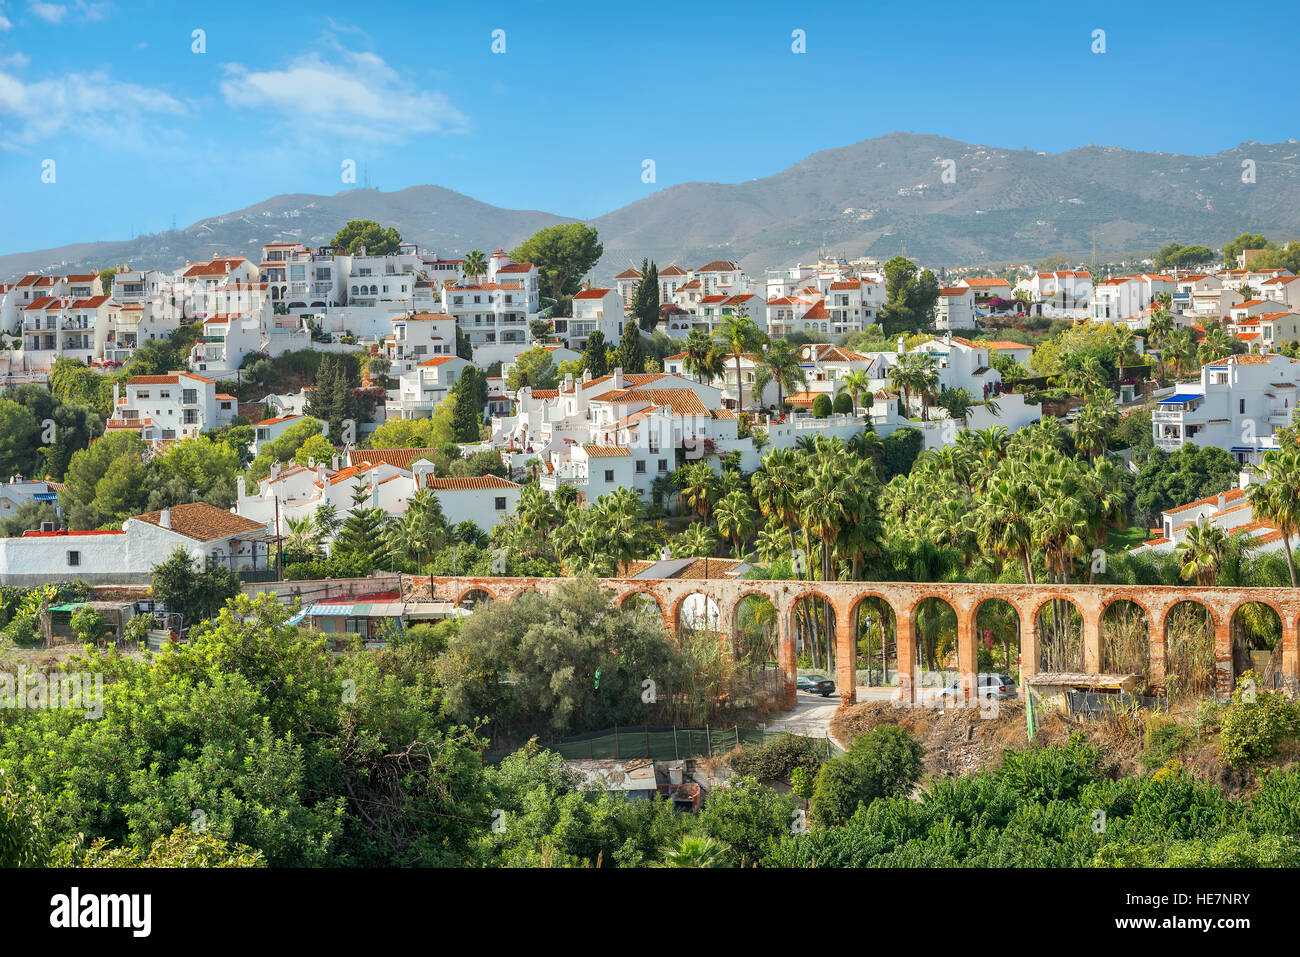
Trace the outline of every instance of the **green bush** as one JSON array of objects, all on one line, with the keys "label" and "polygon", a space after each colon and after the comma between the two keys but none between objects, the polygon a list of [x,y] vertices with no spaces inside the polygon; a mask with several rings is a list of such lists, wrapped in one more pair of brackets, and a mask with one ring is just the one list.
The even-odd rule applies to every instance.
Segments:
[{"label": "green bush", "polygon": [[831,414],[833,407],[831,398],[827,394],[822,393],[815,398],[812,405],[812,414],[818,418],[823,418],[827,417]]},{"label": "green bush", "polygon": [[1273,755],[1279,742],[1300,730],[1300,706],[1287,701],[1280,692],[1259,689],[1259,677],[1253,672],[1246,672],[1239,679],[1231,701],[1224,710],[1219,741],[1220,752],[1229,764],[1239,766],[1261,761]]},{"label": "green bush", "polygon": [[753,778],[763,781],[790,781],[795,768],[801,768],[810,774],[816,774],[825,759],[825,743],[814,739],[793,734],[773,738],[761,745],[735,750],[728,758],[728,763],[737,776]]},{"label": "green bush", "polygon": [[846,755],[827,761],[818,773],[811,802],[813,816],[821,825],[831,826],[845,823],[855,812],[859,804],[868,804],[879,797],[901,797],[909,795],[920,777],[923,749],[915,737],[903,728],[893,725],[883,725],[859,737]]},{"label": "green bush", "polygon": [[846,392],[841,392],[835,399],[833,405],[833,411],[838,414],[851,414],[853,411],[853,401],[851,395]]},{"label": "green bush", "polygon": [[1172,760],[1181,758],[1194,741],[1194,734],[1191,728],[1168,719],[1154,716],[1148,723],[1146,731],[1146,747],[1139,757],[1139,762],[1148,770],[1160,767]]}]

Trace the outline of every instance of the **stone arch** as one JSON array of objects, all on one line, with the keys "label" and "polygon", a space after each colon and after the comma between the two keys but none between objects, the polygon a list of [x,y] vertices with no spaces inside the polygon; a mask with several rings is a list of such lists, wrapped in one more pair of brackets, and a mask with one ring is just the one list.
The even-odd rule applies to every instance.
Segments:
[{"label": "stone arch", "polygon": [[[776,660],[779,654],[778,647],[781,638],[780,613],[777,602],[766,592],[755,589],[744,589],[734,599],[723,615],[732,637],[733,651],[738,659],[747,658],[754,660],[760,650],[764,652],[764,660]],[[742,612],[746,609],[755,609],[748,614],[748,628],[742,627]]]},{"label": "stone arch", "polygon": [[[477,593],[485,595],[488,601],[496,601],[498,596],[480,583],[473,583],[461,589],[457,595],[455,602],[456,606],[461,608],[466,607],[464,603],[471,596]],[[476,607],[482,600],[475,600],[470,608]]]},{"label": "stone arch", "polygon": [[1036,594],[1029,626],[1035,630],[1038,657],[1036,672],[1083,672],[1089,670],[1089,664],[1095,671],[1096,665],[1087,661],[1085,634],[1088,624],[1085,608],[1078,597],[1055,588],[1045,594]]},{"label": "stone arch", "polygon": [[962,626],[962,610],[946,593],[933,592],[919,595],[907,611],[913,635],[913,668],[917,687],[935,695],[956,680],[961,670],[958,648],[958,641]]},{"label": "stone arch", "polygon": [[1024,622],[1021,610],[1013,601],[1001,596],[986,596],[976,600],[970,611],[971,621],[977,653],[982,650],[991,657],[993,669],[1019,680],[1024,630]]},{"label": "stone arch", "polygon": [[1162,617],[1160,632],[1163,637],[1165,656],[1165,686],[1168,696],[1173,699],[1211,694],[1216,691],[1219,633],[1227,634],[1227,621],[1217,615],[1212,604],[1190,594],[1169,604]]},{"label": "stone arch", "polygon": [[1247,671],[1254,671],[1268,688],[1281,688],[1285,669],[1283,660],[1284,614],[1275,603],[1261,598],[1239,601],[1228,614],[1225,622],[1231,636],[1231,650],[1234,674],[1241,674]]},{"label": "stone arch", "polygon": [[[689,625],[698,627],[702,624],[707,630],[718,631],[724,626],[723,603],[709,589],[707,583],[698,587],[694,587],[682,593],[672,604],[671,619],[675,624],[678,632]],[[688,602],[696,596],[702,597],[704,602]]]},{"label": "stone arch", "polygon": [[828,673],[832,672],[836,655],[838,612],[835,601],[825,590],[814,587],[805,587],[788,601],[785,612],[788,632],[793,637],[800,662],[815,670]]},{"label": "stone arch", "polygon": [[640,598],[649,600],[655,606],[666,631],[675,631],[670,625],[670,620],[664,602],[660,599],[659,595],[649,588],[635,588],[619,594],[615,599],[615,605],[620,611],[627,610],[628,603]]},{"label": "stone arch", "polygon": [[[1163,642],[1153,649],[1152,613],[1146,602],[1126,594],[1110,597],[1101,608],[1098,621],[1100,632],[1100,670],[1105,673],[1140,674],[1142,685],[1153,685],[1163,678]],[[1158,661],[1159,669],[1153,669],[1153,663]]]},{"label": "stone arch", "polygon": [[899,634],[900,618],[896,603],[881,591],[872,590],[852,597],[845,613],[845,624],[851,629],[855,651],[861,648],[867,686],[889,686],[897,683],[899,669]]}]

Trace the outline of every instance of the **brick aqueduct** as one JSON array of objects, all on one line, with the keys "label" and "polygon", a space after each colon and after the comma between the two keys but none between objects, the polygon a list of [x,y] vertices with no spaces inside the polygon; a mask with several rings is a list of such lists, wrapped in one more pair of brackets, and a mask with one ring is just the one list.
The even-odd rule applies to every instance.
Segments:
[{"label": "brick aqueduct", "polygon": [[[1274,609],[1282,624],[1281,678],[1286,689],[1300,689],[1300,649],[1296,627],[1300,616],[1300,590],[1285,588],[1195,588],[1172,586],[1077,585],[1059,586],[957,583],[760,581],[725,579],[601,579],[618,606],[638,594],[656,601],[668,632],[677,633],[685,598],[701,593],[717,605],[719,626],[731,633],[740,602],[750,595],[768,598],[776,612],[780,668],[784,675],[787,706],[793,707],[795,698],[796,657],[794,617],[803,598],[826,599],[833,609],[836,626],[837,685],[841,694],[841,708],[855,703],[856,613],[861,600],[876,597],[892,609],[896,628],[900,700],[916,701],[915,627],[917,610],[926,598],[945,600],[956,614],[958,667],[964,692],[973,691],[976,656],[976,612],[986,600],[1004,599],[1018,612],[1022,679],[1037,672],[1039,659],[1038,635],[1034,626],[1038,612],[1049,600],[1066,599],[1081,612],[1083,672],[1101,674],[1102,660],[1101,618],[1112,602],[1131,600],[1144,611],[1150,634],[1148,674],[1153,687],[1164,685],[1166,617],[1177,604],[1189,600],[1203,605],[1211,614],[1215,636],[1215,691],[1220,697],[1230,694],[1234,682],[1231,628],[1235,611],[1254,601]],[[436,577],[405,580],[416,590],[428,589],[433,599],[458,604],[475,592],[484,592],[494,600],[510,600],[527,590],[549,595],[569,578],[490,578]]]}]

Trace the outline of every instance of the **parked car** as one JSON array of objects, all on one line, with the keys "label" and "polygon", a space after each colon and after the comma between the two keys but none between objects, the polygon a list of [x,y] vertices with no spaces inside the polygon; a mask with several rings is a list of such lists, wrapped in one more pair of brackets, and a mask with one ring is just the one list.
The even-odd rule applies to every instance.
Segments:
[{"label": "parked car", "polygon": [[835,683],[829,679],[815,676],[799,675],[797,679],[797,690],[821,695],[826,698],[835,691]]},{"label": "parked car", "polygon": [[[1002,700],[1017,697],[1018,691],[1016,684],[1008,675],[1001,673],[979,673],[978,678],[978,693],[980,698]],[[960,679],[942,690],[941,694],[944,699],[955,699],[961,696],[961,684]]]}]

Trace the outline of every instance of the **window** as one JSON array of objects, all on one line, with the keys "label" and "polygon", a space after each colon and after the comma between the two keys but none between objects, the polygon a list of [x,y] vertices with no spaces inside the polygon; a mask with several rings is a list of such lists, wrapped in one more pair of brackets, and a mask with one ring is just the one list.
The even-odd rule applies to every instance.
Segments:
[{"label": "window", "polygon": [[184,389],[182,395],[182,404],[197,404],[197,390],[191,389]]},{"label": "window", "polygon": [[1245,414],[1245,399],[1243,398],[1239,400],[1239,414]]},{"label": "window", "polygon": [[607,483],[612,483],[614,480],[614,472],[611,468],[604,471],[604,481]]},{"label": "window", "polygon": [[170,399],[170,390],[160,390],[159,397],[161,399]]},{"label": "window", "polygon": [[667,459],[662,459],[662,458],[658,460],[657,466],[659,472],[663,473],[668,471],[667,463]]},{"label": "window", "polygon": [[636,460],[635,466],[635,470],[637,474],[644,474],[646,471],[646,465],[645,460]]},{"label": "window", "polygon": [[68,566],[81,566],[81,556],[79,551],[67,551],[67,562]]},{"label": "window", "polygon": [[507,506],[506,504],[506,500],[505,496],[495,497],[495,509],[498,511],[505,511]]}]

